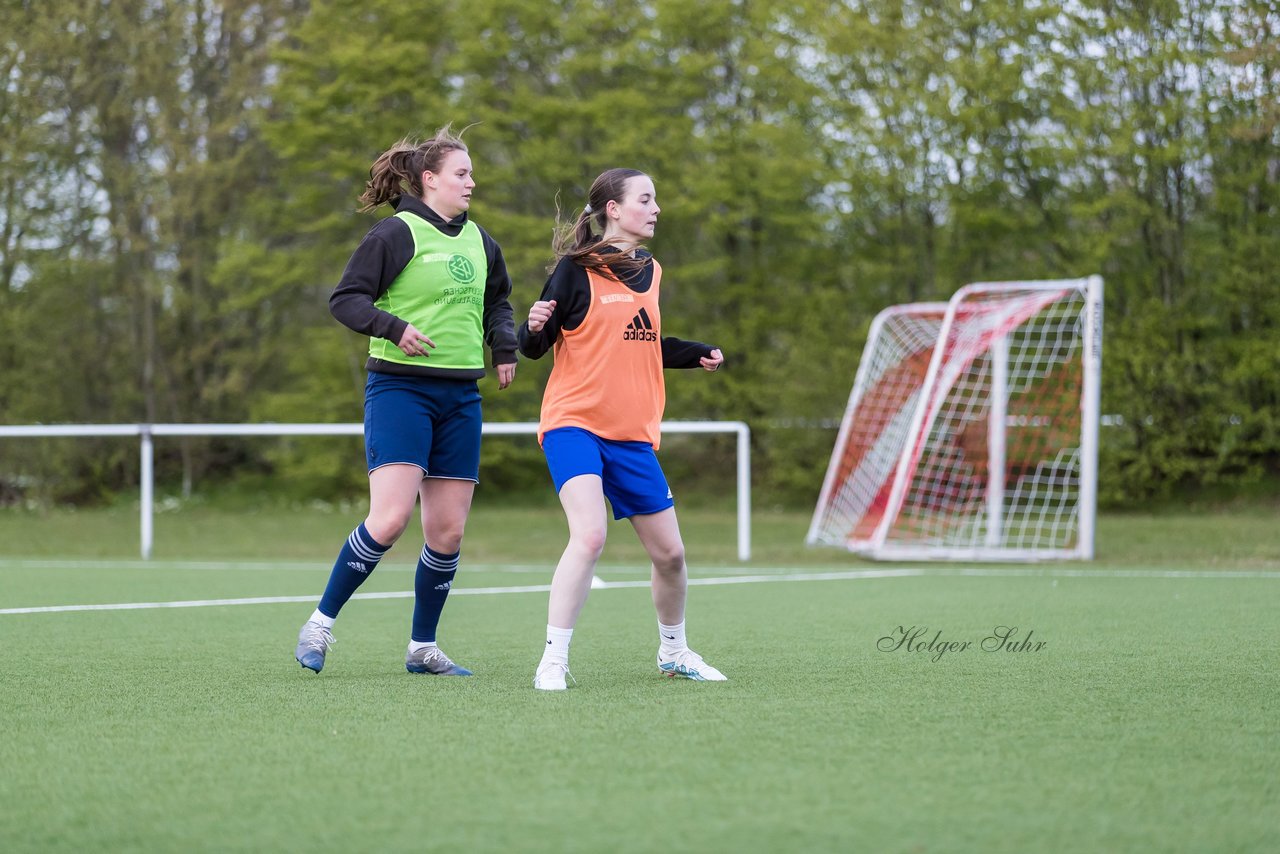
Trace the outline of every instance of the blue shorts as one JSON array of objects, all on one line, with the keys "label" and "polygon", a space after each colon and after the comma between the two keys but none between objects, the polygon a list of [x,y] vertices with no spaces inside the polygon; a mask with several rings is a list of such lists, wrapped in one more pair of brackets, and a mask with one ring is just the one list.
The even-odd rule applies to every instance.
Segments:
[{"label": "blue shorts", "polygon": [[370,371],[366,385],[365,412],[365,442],[368,471],[392,464],[412,464],[422,469],[425,477],[478,481],[482,421],[481,398],[476,381],[382,374]]},{"label": "blue shorts", "polygon": [[544,433],[542,446],[557,493],[570,478],[593,473],[601,478],[604,494],[612,506],[615,520],[656,513],[674,506],[673,497],[651,444],[643,441],[618,441],[602,439],[587,430],[575,427],[563,427]]}]

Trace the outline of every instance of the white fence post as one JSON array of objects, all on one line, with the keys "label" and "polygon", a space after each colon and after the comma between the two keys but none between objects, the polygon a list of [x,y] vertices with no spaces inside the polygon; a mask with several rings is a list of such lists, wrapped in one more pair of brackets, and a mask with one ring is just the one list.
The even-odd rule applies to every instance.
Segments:
[{"label": "white fence post", "polygon": [[738,522],[738,557],[740,561],[748,561],[751,555],[751,484],[750,431],[745,423],[738,422],[737,435],[737,500]]},{"label": "white fence post", "polygon": [[142,560],[150,560],[153,543],[154,495],[154,452],[152,435],[150,425],[140,425],[140,547]]}]

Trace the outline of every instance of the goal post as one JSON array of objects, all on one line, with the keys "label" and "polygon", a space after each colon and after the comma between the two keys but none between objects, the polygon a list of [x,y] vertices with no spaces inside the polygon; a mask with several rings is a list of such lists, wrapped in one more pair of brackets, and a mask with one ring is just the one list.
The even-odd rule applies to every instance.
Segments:
[{"label": "goal post", "polygon": [[886,308],[873,320],[807,536],[808,544],[837,546],[877,559],[1027,560],[1092,558],[1095,521],[1103,279],[1095,276],[1080,279],[969,284],[946,302],[913,303]]}]

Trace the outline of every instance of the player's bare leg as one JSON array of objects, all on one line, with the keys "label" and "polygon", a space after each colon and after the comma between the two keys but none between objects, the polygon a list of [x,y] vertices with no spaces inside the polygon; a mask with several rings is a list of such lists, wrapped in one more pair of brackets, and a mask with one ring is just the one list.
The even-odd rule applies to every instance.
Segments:
[{"label": "player's bare leg", "polygon": [[685,551],[674,508],[668,508],[657,513],[630,517],[631,521],[643,546],[651,559],[651,583],[653,600],[659,623],[660,645],[657,658],[658,667],[664,674],[702,681],[725,681],[726,677],[688,647],[685,632],[685,610],[688,583]]},{"label": "player's bare leg", "polygon": [[544,690],[564,690],[568,675],[568,650],[572,633],[589,593],[596,565],[603,551],[607,534],[607,519],[602,484],[600,476],[589,474],[571,478],[560,488],[559,495],[569,526],[569,542],[557,566],[552,581],[548,609],[547,642],[534,679],[535,687]]}]

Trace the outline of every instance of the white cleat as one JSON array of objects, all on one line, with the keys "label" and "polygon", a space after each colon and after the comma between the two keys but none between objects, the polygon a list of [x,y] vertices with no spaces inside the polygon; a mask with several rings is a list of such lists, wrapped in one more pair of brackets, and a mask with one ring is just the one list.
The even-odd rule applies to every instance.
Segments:
[{"label": "white cleat", "polygon": [[660,649],[657,658],[657,666],[662,673],[670,677],[677,677],[686,678],[696,681],[727,681],[727,677],[715,668],[707,664],[700,655],[690,649],[686,648],[674,653],[665,653]]},{"label": "white cleat", "polygon": [[318,674],[324,666],[328,649],[336,643],[331,628],[310,620],[305,623],[300,631],[295,653],[295,659],[304,667]]},{"label": "white cleat", "polygon": [[[567,663],[553,660],[541,662],[536,671],[533,683],[535,689],[549,691],[562,691],[567,689],[567,679],[572,679]],[[575,685],[577,680],[573,680]]]}]

